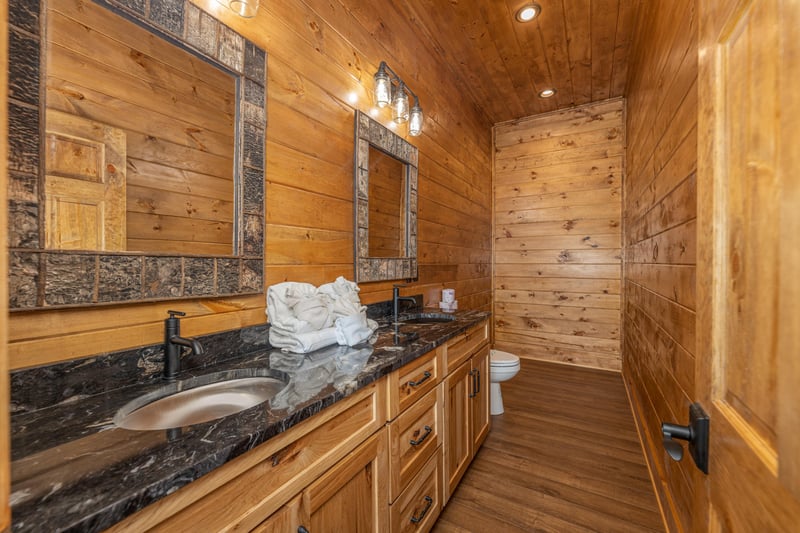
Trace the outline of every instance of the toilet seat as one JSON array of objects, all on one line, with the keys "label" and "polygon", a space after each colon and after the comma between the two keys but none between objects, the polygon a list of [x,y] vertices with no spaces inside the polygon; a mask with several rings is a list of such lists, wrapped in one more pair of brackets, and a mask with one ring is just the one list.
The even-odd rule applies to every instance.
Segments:
[{"label": "toilet seat", "polygon": [[503,351],[497,350],[491,350],[490,355],[490,366],[497,367],[511,367],[519,365],[519,357],[515,355]]}]

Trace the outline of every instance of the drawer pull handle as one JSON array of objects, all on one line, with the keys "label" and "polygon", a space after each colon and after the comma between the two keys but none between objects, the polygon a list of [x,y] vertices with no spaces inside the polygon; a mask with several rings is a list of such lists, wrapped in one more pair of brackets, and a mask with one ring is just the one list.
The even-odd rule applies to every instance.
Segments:
[{"label": "drawer pull handle", "polygon": [[432,375],[429,371],[425,371],[423,374],[423,378],[417,381],[409,381],[407,384],[412,387],[416,387],[420,385],[429,379]]},{"label": "drawer pull handle", "polygon": [[481,382],[481,373],[480,369],[476,369],[476,396],[479,392],[480,394],[481,386],[480,388]]},{"label": "drawer pull handle", "polygon": [[417,446],[423,443],[427,437],[431,434],[432,430],[431,426],[427,426],[424,426],[425,433],[420,437],[416,440],[410,440],[410,444],[413,446]]},{"label": "drawer pull handle", "polygon": [[411,516],[410,522],[415,524],[421,522],[424,518],[432,506],[433,500],[430,496],[425,496],[423,500],[427,503],[425,507],[418,516]]},{"label": "drawer pull handle", "polygon": [[298,533],[309,533],[309,531],[302,525],[298,527],[297,532]]},{"label": "drawer pull handle", "polygon": [[471,378],[471,390],[468,396],[470,398],[474,398],[477,394],[476,385],[476,381],[475,379],[477,370],[475,369],[471,369],[469,373],[469,375]]}]

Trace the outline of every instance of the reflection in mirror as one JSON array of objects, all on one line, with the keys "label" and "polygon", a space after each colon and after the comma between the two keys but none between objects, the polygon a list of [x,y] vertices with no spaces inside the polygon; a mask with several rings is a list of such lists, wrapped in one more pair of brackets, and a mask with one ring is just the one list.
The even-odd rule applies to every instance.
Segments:
[{"label": "reflection in mirror", "polygon": [[417,206],[418,150],[404,139],[358,110],[355,117],[355,159],[354,178],[355,200],[354,204],[355,218],[354,245],[355,263],[355,277],[358,282],[417,278]]},{"label": "reflection in mirror", "polygon": [[21,15],[9,19],[8,58],[14,72],[8,98],[8,197],[9,307],[10,311],[252,294],[263,292],[266,95],[266,52],[188,0],[27,0],[14,3]]},{"label": "reflection in mirror", "polygon": [[234,228],[234,137],[236,114],[236,79],[229,73],[163,39],[156,39],[149,31],[91,1],[74,10],[73,0],[49,0],[47,6],[45,152],[45,247],[56,249],[161,252],[232,255]]},{"label": "reflection in mirror", "polygon": [[405,210],[406,192],[405,165],[398,160],[386,154],[370,145],[369,155],[369,257],[401,257],[405,255]]}]

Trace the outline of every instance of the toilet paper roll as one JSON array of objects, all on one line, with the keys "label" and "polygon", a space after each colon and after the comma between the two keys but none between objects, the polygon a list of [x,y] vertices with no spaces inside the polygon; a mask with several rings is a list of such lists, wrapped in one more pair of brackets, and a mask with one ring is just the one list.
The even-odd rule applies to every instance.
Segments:
[{"label": "toilet paper roll", "polygon": [[454,301],[455,299],[455,290],[453,289],[443,289],[442,292],[442,301],[445,302],[450,303]]}]

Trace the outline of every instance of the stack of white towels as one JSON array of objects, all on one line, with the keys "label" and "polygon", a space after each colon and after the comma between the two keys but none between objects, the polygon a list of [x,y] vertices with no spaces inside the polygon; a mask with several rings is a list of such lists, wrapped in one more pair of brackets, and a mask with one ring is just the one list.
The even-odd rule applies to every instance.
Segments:
[{"label": "stack of white towels", "polygon": [[378,323],[366,317],[366,306],[362,306],[358,295],[359,289],[357,284],[340,276],[335,282],[316,287],[312,284],[295,282],[285,282],[270,286],[267,291],[267,313],[271,326],[269,333],[269,341],[272,346],[296,353],[307,353],[334,344],[353,346],[369,339],[378,327]]}]

